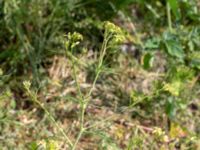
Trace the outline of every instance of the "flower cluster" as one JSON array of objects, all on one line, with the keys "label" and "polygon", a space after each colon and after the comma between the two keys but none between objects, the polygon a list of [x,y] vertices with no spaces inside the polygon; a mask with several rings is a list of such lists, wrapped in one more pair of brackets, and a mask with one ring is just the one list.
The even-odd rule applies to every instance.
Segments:
[{"label": "flower cluster", "polygon": [[104,26],[106,35],[109,36],[109,35],[112,36],[112,40],[111,38],[112,43],[116,44],[124,42],[125,40],[126,39],[124,34],[120,27],[119,27],[112,23],[108,21],[106,22],[105,22]]},{"label": "flower cluster", "polygon": [[169,140],[169,138],[166,134],[161,128],[157,127],[155,127],[152,132],[156,139],[163,142],[168,142]]},{"label": "flower cluster", "polygon": [[79,33],[76,32],[72,33],[69,32],[67,36],[67,40],[68,39],[65,43],[66,48],[68,49],[72,49],[76,46],[79,45],[80,41],[84,40],[83,39],[83,36]]},{"label": "flower cluster", "polygon": [[23,84],[26,90],[29,90],[31,86],[31,82],[29,81],[24,81]]}]

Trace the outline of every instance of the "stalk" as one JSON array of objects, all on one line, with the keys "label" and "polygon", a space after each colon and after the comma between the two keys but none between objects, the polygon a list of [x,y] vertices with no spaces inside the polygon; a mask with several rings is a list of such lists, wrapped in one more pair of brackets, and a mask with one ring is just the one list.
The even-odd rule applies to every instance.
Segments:
[{"label": "stalk", "polygon": [[26,88],[27,92],[27,93],[33,101],[37,103],[45,112],[50,120],[52,121],[54,125],[62,134],[69,145],[71,147],[73,147],[73,144],[70,139],[66,134],[63,129],[56,121],[49,111],[43,106],[37,98],[36,94],[30,91],[30,89]]},{"label": "stalk", "polygon": [[169,2],[167,2],[167,17],[168,23],[168,27],[170,31],[171,33],[173,29],[172,26],[171,13],[171,10]]},{"label": "stalk", "polygon": [[[75,150],[81,138],[83,133],[84,133],[86,129],[84,127],[84,121],[85,115],[84,115],[89,102],[88,98],[90,97],[98,79],[101,72],[101,68],[103,64],[103,60],[106,53],[107,47],[109,41],[112,36],[113,35],[111,35],[107,37],[107,33],[105,33],[104,38],[105,36],[104,41],[102,45],[100,56],[99,63],[98,62],[97,72],[94,80],[92,84],[92,86],[89,91],[85,99],[82,95],[81,98],[82,98],[81,102],[80,106],[81,104],[81,116],[80,120],[81,120],[80,126],[80,130],[75,142],[72,148],[72,150]],[[83,95],[82,94],[80,90],[80,86],[78,82],[76,80],[77,87],[79,91],[79,94]],[[76,73],[74,73],[74,78],[76,78]],[[73,67],[74,68],[75,68],[74,64]]]}]

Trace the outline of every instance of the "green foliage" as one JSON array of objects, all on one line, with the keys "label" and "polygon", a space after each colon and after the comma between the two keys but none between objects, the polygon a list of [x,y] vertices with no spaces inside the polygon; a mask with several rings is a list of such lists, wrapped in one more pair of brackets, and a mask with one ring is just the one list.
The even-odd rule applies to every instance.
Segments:
[{"label": "green foliage", "polygon": [[180,17],[180,14],[179,7],[180,9],[179,4],[178,0],[168,0],[168,2],[173,12],[177,19],[181,18]]},{"label": "green foliage", "polygon": [[182,59],[183,59],[184,55],[184,52],[182,47],[178,39],[177,40],[177,36],[175,36],[169,33],[164,33],[163,37],[164,41],[164,43],[166,47],[167,52],[172,56]]},{"label": "green foliage", "polygon": [[150,53],[146,53],[143,57],[143,63],[142,61],[144,69],[148,69],[152,67],[153,65],[153,58],[154,58],[152,54]]},{"label": "green foliage", "polygon": [[[112,17],[116,16],[117,12],[121,10],[124,10],[128,7],[130,3],[134,2],[134,0],[122,0],[124,1],[118,0],[81,0],[78,4],[78,6],[84,6],[85,9],[86,7],[86,11],[88,14],[92,14],[92,17],[98,16],[99,17],[103,20],[107,20],[111,18]],[[103,12],[105,13],[102,13]]]}]

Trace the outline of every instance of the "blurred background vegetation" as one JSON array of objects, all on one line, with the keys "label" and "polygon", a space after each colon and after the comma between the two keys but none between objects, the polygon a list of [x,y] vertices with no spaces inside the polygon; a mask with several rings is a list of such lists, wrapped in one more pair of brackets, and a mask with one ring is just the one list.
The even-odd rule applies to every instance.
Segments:
[{"label": "blurred background vegetation", "polygon": [[[83,35],[84,39],[76,49],[74,56],[80,61],[80,65],[77,69],[77,75],[83,92],[91,86],[95,73],[96,64],[104,37],[104,21],[110,21],[121,27],[127,37],[125,42],[118,46],[110,48],[106,55],[102,73],[92,94],[92,100],[86,112],[86,125],[99,124],[87,132],[82,139],[78,149],[112,149],[125,149],[129,150],[136,149],[200,149],[200,71],[200,2],[196,0],[58,0],[0,0],[0,142],[0,149],[35,149],[39,145],[45,145],[42,149],[67,149],[61,135],[50,122],[42,109],[33,103],[25,93],[23,85],[23,80],[31,80],[32,88],[37,94],[41,102],[63,127],[66,132],[70,134],[72,139],[77,135],[79,105],[76,103],[77,93],[72,75],[72,71],[69,57],[65,57],[66,53],[64,45],[65,37],[69,32],[77,32]],[[108,121],[101,121],[109,117]]]}]

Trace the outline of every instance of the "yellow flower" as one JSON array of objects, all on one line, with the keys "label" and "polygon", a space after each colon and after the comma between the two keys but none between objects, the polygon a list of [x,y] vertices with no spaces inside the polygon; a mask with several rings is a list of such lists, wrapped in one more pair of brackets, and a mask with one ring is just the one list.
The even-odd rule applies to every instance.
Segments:
[{"label": "yellow flower", "polygon": [[23,84],[26,89],[30,89],[31,83],[30,81],[24,81]]},{"label": "yellow flower", "polygon": [[67,36],[67,40],[68,39],[65,43],[66,48],[68,49],[69,48],[73,48],[79,44],[81,40],[82,41],[83,40],[83,36],[79,33],[76,32],[72,33],[69,32]]},{"label": "yellow flower", "polygon": [[120,27],[119,27],[112,23],[108,21],[106,21],[105,24],[105,28],[108,32],[113,33],[121,33],[122,32]]},{"label": "yellow flower", "polygon": [[124,34],[120,27],[119,27],[112,23],[108,21],[106,21],[104,25],[105,31],[107,35],[112,37],[111,42],[114,44],[121,43],[125,41],[125,39],[126,39]]},{"label": "yellow flower", "polygon": [[174,96],[179,96],[181,87],[181,82],[179,81],[175,81],[172,83],[168,83],[164,85],[164,90],[169,92]]}]

